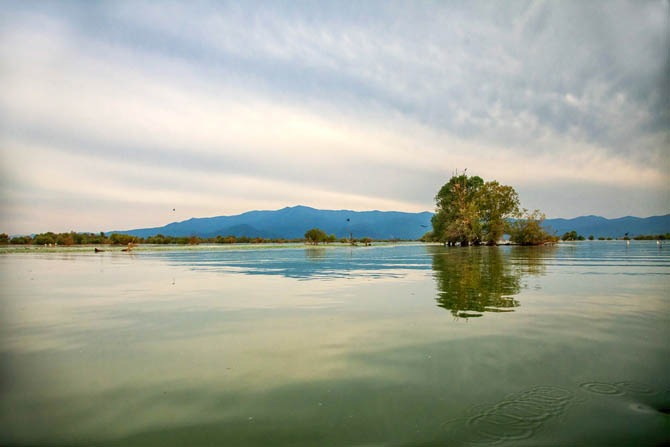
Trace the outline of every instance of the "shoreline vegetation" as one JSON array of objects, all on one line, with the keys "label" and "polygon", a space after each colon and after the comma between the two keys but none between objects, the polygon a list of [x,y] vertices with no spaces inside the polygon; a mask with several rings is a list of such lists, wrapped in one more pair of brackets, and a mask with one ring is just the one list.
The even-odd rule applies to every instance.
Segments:
[{"label": "shoreline vegetation", "polygon": [[[206,243],[194,245],[182,244],[131,244],[131,252],[190,251],[220,251],[282,249],[298,249],[319,250],[345,248],[351,248],[353,244],[348,242],[337,242],[316,246],[305,241],[299,242],[273,243],[275,242],[253,243],[221,244]],[[101,253],[106,252],[115,253],[128,252],[126,245],[105,245],[95,244],[66,246],[62,245],[45,246],[35,245],[11,245],[5,244],[0,246],[0,254],[13,253],[76,253],[89,252]],[[420,241],[377,241],[369,243],[369,247],[392,247],[399,244],[406,245],[438,245],[433,243],[427,244]]]},{"label": "shoreline vegetation", "polygon": [[414,242],[421,242],[417,240],[387,239],[373,239],[369,237],[351,238],[336,238],[334,234],[328,235],[317,227],[305,233],[305,237],[295,239],[251,237],[244,236],[236,237],[231,235],[202,238],[197,236],[181,237],[165,236],[161,234],[145,238],[123,234],[113,233],[107,236],[102,232],[98,234],[92,233],[78,233],[74,232],[60,233],[47,232],[29,236],[15,236],[10,238],[6,233],[0,233],[0,246],[31,246],[44,248],[82,246],[116,246],[120,247],[142,245],[181,246],[196,246],[202,244],[228,245],[277,244],[308,244],[313,245],[338,243],[347,245],[360,243],[369,246],[372,242],[381,243]]}]

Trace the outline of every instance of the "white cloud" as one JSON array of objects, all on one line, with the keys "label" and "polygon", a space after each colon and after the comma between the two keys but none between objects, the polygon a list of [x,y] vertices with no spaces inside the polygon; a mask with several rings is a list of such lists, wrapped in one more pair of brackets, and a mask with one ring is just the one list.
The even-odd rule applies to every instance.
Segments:
[{"label": "white cloud", "polygon": [[[583,49],[575,48],[577,64],[558,71],[549,57],[565,58],[571,47],[559,48],[545,30],[561,33],[573,7],[558,8],[558,19],[546,18],[546,6],[535,5],[519,19],[501,18],[513,26],[506,34],[488,15],[461,11],[436,12],[433,17],[417,8],[405,22],[392,22],[383,14],[366,22],[302,11],[250,10],[243,7],[199,4],[188,8],[178,2],[167,6],[107,3],[91,12],[112,22],[98,29],[75,14],[16,12],[0,38],[0,80],[4,87],[0,101],[5,216],[3,223],[10,231],[32,231],[37,224],[68,230],[87,210],[66,218],[52,210],[99,198],[97,219],[127,227],[163,224],[169,216],[155,210],[171,203],[194,216],[229,214],[255,208],[274,208],[300,203],[325,208],[431,210],[434,192],[456,167],[527,190],[549,183],[599,189],[604,185],[668,197],[668,130],[653,130],[653,106],[635,94],[654,85],[630,85],[630,65],[618,65],[619,75],[594,76]],[[51,190],[50,213],[32,212],[14,198],[20,195],[31,197]],[[557,201],[541,206],[551,215],[570,214],[570,201]],[[604,208],[591,211],[608,216],[627,214],[624,210]],[[606,42],[585,41],[590,49],[607,51]],[[656,199],[647,208],[649,214],[666,212]],[[528,42],[532,49],[519,51]]]}]

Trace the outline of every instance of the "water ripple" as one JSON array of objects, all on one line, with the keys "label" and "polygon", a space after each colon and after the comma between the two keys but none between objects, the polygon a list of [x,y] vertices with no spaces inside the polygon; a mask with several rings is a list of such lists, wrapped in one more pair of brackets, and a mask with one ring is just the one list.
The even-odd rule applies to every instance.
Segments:
[{"label": "water ripple", "polygon": [[539,386],[509,396],[494,405],[483,407],[478,407],[475,414],[468,418],[463,418],[447,422],[445,428],[455,440],[469,444],[493,444],[501,442],[527,439],[533,436],[546,420],[562,414],[574,396],[572,392],[566,389],[549,386]]},{"label": "water ripple", "polygon": [[580,384],[580,387],[586,391],[597,394],[612,395],[635,394],[656,394],[656,391],[648,385],[643,383],[630,381],[622,381],[614,383],[596,382],[587,382]]}]

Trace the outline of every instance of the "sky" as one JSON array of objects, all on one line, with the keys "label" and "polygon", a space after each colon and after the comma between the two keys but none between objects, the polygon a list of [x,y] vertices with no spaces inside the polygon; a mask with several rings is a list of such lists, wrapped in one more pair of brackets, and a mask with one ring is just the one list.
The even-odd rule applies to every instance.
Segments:
[{"label": "sky", "polygon": [[653,215],[670,214],[670,2],[565,1],[410,2],[376,1],[161,2],[122,1],[78,2],[1,1],[0,11],[0,231],[15,234],[48,231],[95,231],[157,226],[194,217],[229,215],[256,209],[276,209],[300,204],[322,209],[433,211],[435,194],[456,170],[514,186],[525,208],[542,210],[549,217]]}]

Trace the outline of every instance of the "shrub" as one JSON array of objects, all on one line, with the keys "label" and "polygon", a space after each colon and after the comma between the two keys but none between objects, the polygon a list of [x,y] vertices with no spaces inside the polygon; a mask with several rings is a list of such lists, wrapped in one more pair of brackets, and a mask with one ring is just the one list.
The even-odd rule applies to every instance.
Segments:
[{"label": "shrub", "polygon": [[517,219],[509,224],[510,240],[521,245],[539,245],[548,242],[554,242],[556,238],[547,233],[542,226],[546,216],[537,209],[531,213],[524,209],[524,214],[522,218]]},{"label": "shrub", "polygon": [[317,228],[314,228],[307,231],[304,236],[307,242],[315,245],[321,242],[325,242],[328,237],[325,232]]}]

